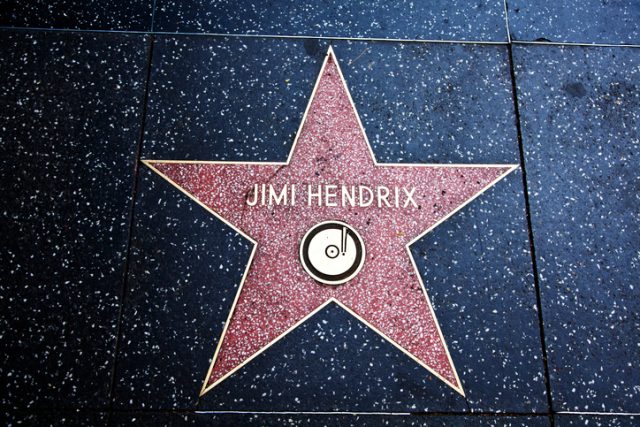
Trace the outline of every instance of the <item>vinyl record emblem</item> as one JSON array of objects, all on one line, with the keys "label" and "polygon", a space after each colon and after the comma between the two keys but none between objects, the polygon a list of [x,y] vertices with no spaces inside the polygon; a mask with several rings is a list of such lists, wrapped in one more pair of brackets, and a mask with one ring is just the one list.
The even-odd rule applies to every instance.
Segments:
[{"label": "vinyl record emblem", "polygon": [[365,257],[365,250],[362,238],[354,229],[344,222],[336,221],[326,221],[315,225],[303,237],[300,246],[300,257],[302,265],[309,275],[317,281],[329,285],[339,285],[345,283],[355,277],[362,268]]}]

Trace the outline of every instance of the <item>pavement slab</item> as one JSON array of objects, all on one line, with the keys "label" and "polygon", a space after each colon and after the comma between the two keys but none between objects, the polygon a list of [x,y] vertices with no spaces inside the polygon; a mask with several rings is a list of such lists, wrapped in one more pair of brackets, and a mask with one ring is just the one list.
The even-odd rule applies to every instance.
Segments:
[{"label": "pavement slab", "polygon": [[540,0],[533,2],[522,0],[507,0],[508,15],[511,38],[518,41],[567,42],[573,43],[596,44],[617,44],[636,45],[640,44],[640,30],[637,24],[640,20],[640,5],[635,1],[606,1],[592,0],[566,1]]},{"label": "pavement slab", "polygon": [[0,3],[0,26],[23,28],[51,28],[60,29],[118,31],[150,31],[152,27],[154,0],[135,0],[124,2],[120,2],[113,0],[104,1],[56,0],[51,1],[37,0],[24,1],[8,0]]},{"label": "pavement slab", "polygon": [[157,0],[154,29],[158,31],[186,33],[249,34],[297,36],[403,39],[436,40],[461,40],[506,41],[507,36],[504,15],[504,3],[500,0],[493,0],[471,3],[459,0],[423,2],[402,0],[394,2],[366,1],[313,0],[302,3],[294,0],[277,0],[266,3],[254,1],[238,3],[229,0],[217,1],[183,1]]},{"label": "pavement slab", "polygon": [[88,34],[14,33],[0,32],[2,42],[0,107],[0,180],[3,186],[1,233],[4,241],[0,265],[3,279],[0,283],[2,346],[0,371],[5,380],[0,399],[3,405],[29,408],[105,405],[109,400],[130,224],[134,170],[139,139],[149,42],[145,36],[109,34],[105,36]]},{"label": "pavement slab", "polygon": [[640,188],[640,176],[634,165],[638,154],[640,99],[637,89],[640,83],[640,51],[634,49],[569,47],[517,46],[514,52],[531,213],[539,276],[554,409],[567,411],[634,412],[639,411],[640,375],[637,366],[640,354],[637,338],[639,328],[638,245],[640,238],[637,194]]}]

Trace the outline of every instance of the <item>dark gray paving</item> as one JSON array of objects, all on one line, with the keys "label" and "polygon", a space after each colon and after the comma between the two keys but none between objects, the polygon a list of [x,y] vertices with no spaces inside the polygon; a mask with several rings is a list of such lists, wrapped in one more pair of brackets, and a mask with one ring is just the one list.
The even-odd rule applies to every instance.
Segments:
[{"label": "dark gray paving", "polygon": [[[184,37],[170,38],[162,37],[156,42],[143,158],[186,159],[284,160],[288,154],[328,46],[327,41]],[[495,46],[427,45],[365,42],[336,42],[336,54],[378,160],[389,161],[446,163],[466,162],[487,163],[518,163],[516,130],[506,47]]]},{"label": "dark gray paving", "polygon": [[117,322],[127,246],[135,154],[140,131],[141,110],[147,66],[147,40],[141,36],[35,33],[0,31],[0,180],[4,193],[0,201],[0,234],[3,238],[3,248],[0,252],[0,375],[3,379],[0,398],[3,405],[34,408],[41,407],[98,406],[107,404],[113,364]]},{"label": "dark gray paving", "polygon": [[[550,425],[548,416],[475,415],[471,412],[544,414],[548,410],[520,170],[514,173],[414,245],[412,249],[467,395],[464,399],[336,305],[329,306],[200,399],[198,393],[250,252],[248,243],[145,167],[133,176],[142,113],[149,40],[143,36],[2,31],[0,35],[0,177],[2,184],[0,234],[5,238],[0,257],[0,400],[7,425],[222,425]],[[640,238],[640,175],[636,168],[640,135],[640,49],[521,46],[513,47],[553,399],[555,411],[640,412],[638,249]],[[143,158],[282,161],[288,153],[328,45],[332,42],[377,158],[382,162],[515,163],[519,161],[507,46],[162,35],[155,43]],[[0,26],[98,30],[296,35],[326,37],[507,41],[503,1],[361,2],[274,0],[270,2],[189,1],[77,2],[32,0],[0,3]],[[640,44],[640,5],[633,1],[509,2],[510,34],[515,41]],[[638,416],[554,414],[555,425],[637,426]],[[192,411],[305,411],[470,412],[466,415],[213,414]],[[131,196],[136,178],[138,186],[125,300],[120,300],[129,238]],[[119,308],[123,308],[121,351],[115,355]],[[109,394],[113,369],[116,379],[113,397]]]},{"label": "dark gray paving", "polygon": [[518,47],[514,50],[528,178],[532,220],[539,268],[554,406],[555,410],[640,412],[640,381],[638,333],[640,329],[640,300],[638,246],[640,238],[638,151],[640,110],[640,51],[635,49],[566,47]]},{"label": "dark gray paving", "polygon": [[294,40],[194,37],[159,37],[155,46],[143,157],[148,159],[237,160],[285,160],[288,154],[321,66],[328,44],[314,40]]},{"label": "dark gray paving", "polygon": [[409,39],[507,41],[503,0],[491,0],[471,3],[461,0],[410,1],[404,0],[389,2],[377,0],[364,1],[316,0],[301,2],[295,0],[249,1],[238,2],[231,0],[214,1],[210,0],[157,0],[154,27],[155,31],[182,32],[201,32],[227,34],[261,34],[334,37],[353,37]]},{"label": "dark gray paving", "polygon": [[341,415],[319,414],[288,414],[284,415],[272,414],[151,414],[137,413],[135,414],[117,414],[113,420],[113,425],[120,426],[135,424],[153,426],[198,426],[202,425],[235,426],[349,426],[458,426],[494,426],[513,427],[522,426],[541,427],[550,425],[547,416],[463,416],[459,415],[443,416],[393,415]]},{"label": "dark gray paving", "polygon": [[131,409],[148,408],[194,408],[218,339],[229,311],[250,254],[250,244],[239,238],[237,234],[143,165],[140,171],[140,181],[135,210],[135,225],[132,237],[130,266],[122,329],[122,334],[114,394],[117,408]]},{"label": "dark gray paving", "polygon": [[541,40],[559,42],[626,44],[640,44],[640,3],[635,0],[604,1],[598,0],[538,0],[534,2],[525,0],[508,0],[508,13],[512,40],[529,41]]},{"label": "dark gray paving", "polygon": [[527,232],[521,173],[517,170],[413,245],[412,250],[451,352],[466,393],[469,408],[475,411],[526,412],[548,412],[535,292]]},{"label": "dark gray paving", "polygon": [[105,30],[151,31],[151,27],[153,11],[153,0],[130,0],[126,1],[106,0],[97,1],[67,0],[7,0],[0,3],[0,26],[43,28]]},{"label": "dark gray paving", "polygon": [[334,48],[346,80],[368,136],[378,160],[382,162],[439,163],[519,163],[517,139],[507,47],[503,46],[485,46],[446,44],[377,43],[334,41]]}]

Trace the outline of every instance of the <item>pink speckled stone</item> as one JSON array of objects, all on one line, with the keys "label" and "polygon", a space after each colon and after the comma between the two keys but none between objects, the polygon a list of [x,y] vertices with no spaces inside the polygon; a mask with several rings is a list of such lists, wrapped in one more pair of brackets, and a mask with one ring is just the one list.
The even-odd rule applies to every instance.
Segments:
[{"label": "pink speckled stone", "polygon": [[[429,304],[406,247],[408,243],[485,189],[510,170],[510,166],[447,167],[437,166],[387,166],[375,164],[333,57],[331,54],[322,72],[318,86],[288,165],[261,164],[176,162],[149,161],[151,165],[182,189],[257,242],[255,252],[208,380],[211,385],[242,364],[330,298],[336,299],[457,389],[461,388]],[[347,222],[361,234],[366,248],[366,258],[361,272],[351,281],[335,287],[318,284],[306,273],[299,260],[299,244],[304,234],[314,225],[327,219]],[[419,207],[396,208],[380,207],[375,203],[368,207],[348,207],[307,206],[304,188],[309,184],[359,185],[416,188],[414,199]],[[268,183],[280,188],[285,184],[296,184],[298,193],[296,206],[248,206],[246,202],[255,184]]]}]

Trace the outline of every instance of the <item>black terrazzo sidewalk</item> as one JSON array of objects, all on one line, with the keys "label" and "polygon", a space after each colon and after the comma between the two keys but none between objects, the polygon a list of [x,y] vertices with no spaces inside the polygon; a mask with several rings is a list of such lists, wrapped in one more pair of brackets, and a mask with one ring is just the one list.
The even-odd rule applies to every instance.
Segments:
[{"label": "black terrazzo sidewalk", "polygon": [[[638,425],[640,417],[640,174],[637,167],[640,144],[640,8],[639,2],[464,1],[290,1],[251,2],[211,1],[49,2],[33,1],[0,3],[0,180],[2,187],[0,233],[5,242],[0,253],[0,405],[7,425],[499,425],[512,426]],[[328,46],[333,46],[378,161],[400,163],[520,163],[520,168],[411,247],[467,395],[463,398],[343,310],[330,305],[202,398],[197,395],[250,254],[251,244],[140,164],[140,158],[281,161],[287,157]]]}]

